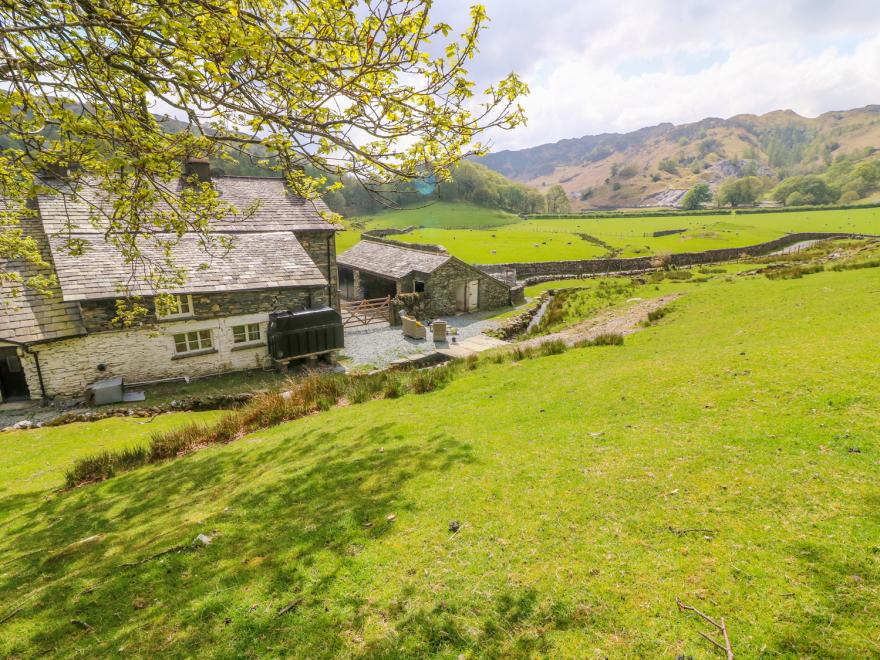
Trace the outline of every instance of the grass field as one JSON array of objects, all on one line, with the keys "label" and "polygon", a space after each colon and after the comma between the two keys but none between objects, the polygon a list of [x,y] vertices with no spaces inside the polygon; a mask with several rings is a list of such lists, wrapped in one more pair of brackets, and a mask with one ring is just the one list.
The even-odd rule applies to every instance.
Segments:
[{"label": "grass field", "polygon": [[[780,280],[720,274],[700,283],[667,281],[641,286],[634,296],[684,293],[661,322],[627,338],[624,347],[590,348],[514,363],[482,363],[438,392],[339,408],[73,491],[51,494],[79,445],[58,435],[43,453],[36,431],[1,435],[0,472],[19,471],[0,499],[0,656],[52,656],[387,657],[717,657],[697,633],[699,623],[676,610],[676,597],[726,621],[737,657],[866,657],[880,655],[880,376],[876,358],[880,345],[880,268]],[[142,429],[122,419],[108,443],[135,442]],[[213,535],[207,548],[189,545],[198,533]],[[20,478],[38,468],[50,470],[37,481]],[[19,470],[21,445],[34,466]]]},{"label": "grass field", "polygon": [[[792,232],[830,231],[880,233],[880,209],[817,211],[766,214],[627,218],[524,220],[508,214],[470,205],[441,203],[418,209],[390,212],[356,220],[368,229],[415,226],[424,228],[405,235],[394,236],[397,241],[441,244],[456,256],[470,263],[525,262],[596,258],[607,254],[610,248],[627,257],[658,253],[692,252],[719,248],[745,246],[771,240]],[[358,241],[359,232],[350,230],[338,235],[337,242],[340,253]],[[687,229],[685,233],[655,238],[650,234],[667,229]],[[583,233],[607,244],[609,248],[584,239]]]},{"label": "grass field", "polygon": [[347,220],[345,231],[337,232],[337,251],[342,252],[358,242],[361,231],[354,225],[361,226],[366,229],[391,228],[403,229],[411,226],[424,227],[428,229],[437,228],[464,230],[475,228],[480,229],[489,229],[517,223],[521,220],[516,215],[498,210],[485,208],[466,203],[452,203],[438,202],[429,206],[385,212],[372,216]]},{"label": "grass field", "polygon": [[162,432],[193,421],[207,422],[218,418],[222,413],[218,411],[195,413],[176,413],[161,415],[154,418],[111,418],[89,423],[76,423],[55,427],[45,427],[24,432],[0,434],[0,452],[2,452],[3,480],[0,484],[0,497],[18,494],[43,491],[59,487],[63,482],[64,472],[75,458],[88,454],[125,448],[145,442],[150,434]]}]

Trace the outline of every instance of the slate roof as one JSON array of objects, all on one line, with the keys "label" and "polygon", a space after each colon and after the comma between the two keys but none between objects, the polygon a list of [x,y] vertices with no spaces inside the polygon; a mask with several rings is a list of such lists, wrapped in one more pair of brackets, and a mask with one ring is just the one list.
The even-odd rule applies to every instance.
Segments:
[{"label": "slate roof", "polygon": [[212,179],[224,201],[233,205],[243,214],[250,209],[256,200],[261,200],[254,211],[245,218],[229,218],[215,225],[216,231],[233,232],[239,231],[252,232],[283,231],[334,230],[338,228],[323,218],[321,213],[329,213],[329,209],[322,200],[308,200],[291,194],[287,189],[283,180],[257,177],[218,177]]},{"label": "slate roof", "polygon": [[[213,235],[230,235],[234,247],[229,253],[212,256],[205,252],[196,235],[184,235],[172,251],[172,263],[188,272],[186,286],[168,293],[221,292],[284,287],[326,285],[326,280],[292,232],[336,229],[320,214],[329,210],[321,200],[307,200],[290,194],[282,178],[213,176],[211,180],[223,200],[234,206],[240,214],[213,221],[210,230]],[[74,191],[48,179],[44,185],[57,188],[58,193],[39,195],[37,203],[65,301],[72,301],[116,297],[124,289],[135,295],[155,295],[141,271],[139,278],[123,260],[117,249],[106,243],[105,236],[111,205],[101,190],[86,184]],[[144,242],[140,247],[146,260],[161,266],[165,262],[158,250]],[[85,242],[87,251],[84,256],[71,256],[65,247],[70,239]],[[184,184],[177,182],[175,192]]]},{"label": "slate roof", "polygon": [[[69,190],[36,198],[38,216],[21,219],[23,232],[36,240],[44,257],[54,268],[60,286],[54,288],[50,297],[42,296],[27,287],[10,283],[0,284],[0,340],[29,343],[86,334],[77,301],[118,297],[121,288],[128,284],[128,291],[136,295],[156,295],[141,277],[137,282],[119,252],[104,241],[106,223],[91,224],[90,217],[100,217],[110,206],[93,188],[84,187],[74,194]],[[211,228],[212,233],[231,236],[234,247],[227,253],[217,250],[214,257],[204,252],[196,235],[185,235],[172,250],[172,262],[187,271],[187,285],[169,293],[221,292],[307,286],[327,286],[327,281],[293,232],[336,229],[320,214],[329,211],[323,201],[304,200],[289,193],[282,179],[216,176],[211,179],[224,200],[236,207],[241,215],[218,220]],[[21,260],[0,262],[0,267],[26,279],[39,273],[38,268]],[[72,257],[63,247],[70,237],[84,241],[87,248],[85,256]],[[156,248],[142,246],[143,255],[157,263],[164,263]]]},{"label": "slate roof", "polygon": [[429,274],[453,258],[448,253],[434,252],[365,239],[338,256],[338,265],[357,269],[393,279],[400,279],[414,272]]},{"label": "slate roof", "polygon": [[[228,253],[216,248],[214,256],[205,252],[196,235],[184,235],[172,249],[172,261],[175,266],[186,270],[186,282],[183,287],[163,290],[168,293],[191,293],[224,292],[272,288],[327,285],[327,281],[292,232],[277,232],[230,234],[233,244]],[[134,295],[150,296],[156,293],[143,278],[132,277],[131,265],[126,265],[117,249],[105,241],[101,235],[77,233],[76,238],[87,241],[85,256],[71,256],[61,248],[66,238],[49,236],[58,277],[65,302],[118,297],[121,288],[126,287]],[[164,263],[161,253],[154,246],[142,246],[141,250],[145,259],[160,266]]]},{"label": "slate roof", "polygon": [[[0,287],[0,339],[20,343],[29,343],[86,334],[77,304],[63,301],[60,289],[56,286],[51,291],[51,296],[44,296],[27,287],[13,283],[2,283]],[[52,263],[47,240],[37,218],[29,217],[21,220],[23,230],[36,241],[43,258]],[[24,260],[0,261],[0,267],[9,272],[18,274],[25,279],[41,274],[48,275],[50,271],[42,270]]]},{"label": "slate roof", "polygon": [[[255,233],[277,231],[307,231],[314,230],[333,231],[338,228],[326,220],[321,214],[330,212],[323,200],[309,200],[292,195],[281,178],[214,176],[211,180],[223,201],[234,206],[240,215],[220,219],[211,224],[210,231],[233,233]],[[78,233],[100,233],[104,231],[103,223],[93,226],[89,217],[100,217],[109,211],[110,206],[99,190],[84,184],[75,194],[43,194],[37,199],[46,232],[51,235],[63,231],[72,231]],[[182,184],[179,180],[175,185],[174,193],[180,191]],[[44,181],[47,186],[52,187],[53,181]]]}]

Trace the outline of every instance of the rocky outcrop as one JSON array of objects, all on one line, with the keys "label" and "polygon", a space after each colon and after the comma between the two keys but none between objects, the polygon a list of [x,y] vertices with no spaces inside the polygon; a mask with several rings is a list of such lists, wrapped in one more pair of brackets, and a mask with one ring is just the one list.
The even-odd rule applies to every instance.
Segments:
[{"label": "rocky outcrop", "polygon": [[646,198],[639,203],[639,207],[667,207],[680,208],[682,200],[689,190],[686,189],[667,189],[667,190],[657,193]]},{"label": "rocky outcrop", "polygon": [[773,170],[765,164],[756,160],[737,160],[726,159],[715,162],[704,171],[708,174],[708,183],[713,186],[717,185],[730,178],[740,178],[744,176],[749,176],[770,177],[774,176]]}]

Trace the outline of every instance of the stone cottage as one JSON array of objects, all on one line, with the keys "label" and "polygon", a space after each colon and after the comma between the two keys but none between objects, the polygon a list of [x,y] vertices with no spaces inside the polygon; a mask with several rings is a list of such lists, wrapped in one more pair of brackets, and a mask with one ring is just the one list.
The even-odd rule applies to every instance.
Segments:
[{"label": "stone cottage", "polygon": [[[155,306],[155,292],[146,284],[131,279],[131,268],[88,220],[97,204],[86,190],[42,196],[35,200],[36,217],[22,219],[24,232],[34,238],[59,281],[50,298],[23,287],[15,296],[9,283],[0,288],[0,397],[6,400],[80,395],[94,381],[122,375],[128,384],[188,376],[194,377],[269,366],[266,332],[270,312],[338,305],[335,227],[325,218],[326,205],[291,195],[282,179],[212,176],[207,162],[188,163],[188,172],[214,184],[224,201],[248,213],[213,222],[212,233],[232,238],[231,250],[214,256],[205,253],[196,235],[184,235],[173,251],[174,264],[187,270],[186,285],[167,292],[175,295],[176,307],[161,316]],[[149,315],[134,328],[121,328],[113,323],[120,287],[127,284],[130,292],[141,297]],[[32,265],[11,261],[1,266],[26,278],[35,273]],[[72,237],[86,247],[84,256],[71,256],[63,246]]]},{"label": "stone cottage", "polygon": [[438,246],[401,243],[365,235],[359,243],[340,255],[338,261],[341,296],[348,300],[372,299],[411,293],[422,294],[420,308],[427,318],[463,312],[493,309],[521,302],[522,291],[454,257]]}]

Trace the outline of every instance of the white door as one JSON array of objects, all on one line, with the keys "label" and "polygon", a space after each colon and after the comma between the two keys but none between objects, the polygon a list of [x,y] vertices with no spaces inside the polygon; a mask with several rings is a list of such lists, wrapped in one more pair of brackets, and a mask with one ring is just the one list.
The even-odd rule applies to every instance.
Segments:
[{"label": "white door", "polygon": [[467,299],[466,301],[467,290],[466,285],[463,281],[456,284],[455,292],[456,304],[456,311],[467,311]]},{"label": "white door", "polygon": [[467,305],[467,311],[476,311],[479,307],[479,280],[473,280],[468,282]]}]

